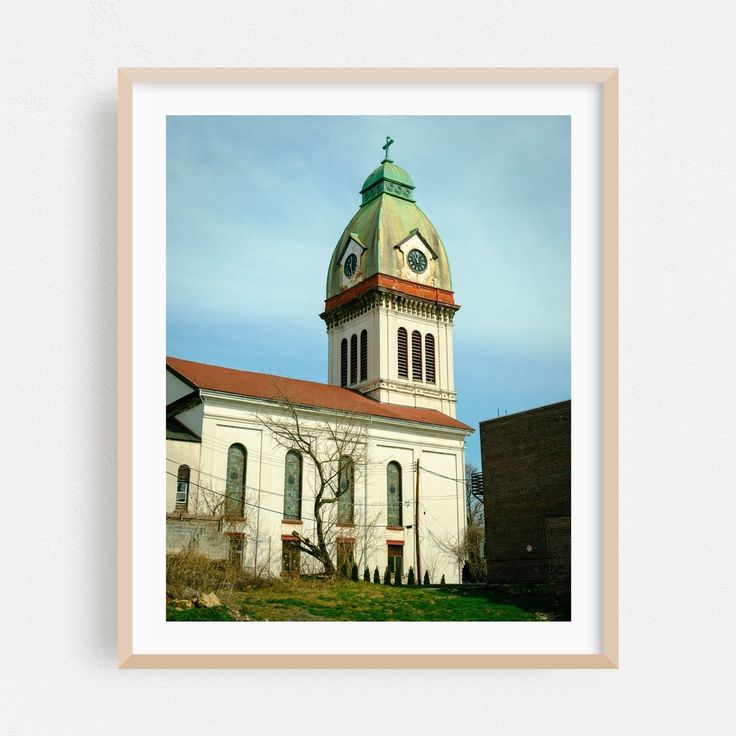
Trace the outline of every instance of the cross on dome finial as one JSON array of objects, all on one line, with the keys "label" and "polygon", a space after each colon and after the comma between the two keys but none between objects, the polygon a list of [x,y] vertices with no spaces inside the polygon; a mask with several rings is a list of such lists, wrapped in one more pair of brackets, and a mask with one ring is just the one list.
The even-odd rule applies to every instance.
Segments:
[{"label": "cross on dome finial", "polygon": [[385,155],[383,161],[380,163],[394,163],[389,157],[389,148],[395,141],[388,136],[386,138],[386,143],[382,147],[383,150],[385,150]]}]

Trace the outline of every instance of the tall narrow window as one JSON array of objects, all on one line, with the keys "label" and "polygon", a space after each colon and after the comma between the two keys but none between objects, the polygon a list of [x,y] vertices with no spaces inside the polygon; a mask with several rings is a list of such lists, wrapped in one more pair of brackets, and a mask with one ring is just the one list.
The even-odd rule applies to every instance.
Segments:
[{"label": "tall narrow window", "polygon": [[422,381],[422,340],[420,332],[416,330],[412,332],[412,377],[414,381]]},{"label": "tall narrow window", "polygon": [[363,329],[360,335],[360,380],[362,381],[367,380],[368,354],[367,355],[368,345],[367,330]]},{"label": "tall narrow window", "polygon": [[341,457],[338,478],[337,522],[341,524],[352,524],[354,520],[354,467],[352,459],[345,457]]},{"label": "tall narrow window", "polygon": [[245,448],[239,444],[232,444],[228,450],[226,480],[226,494],[224,506],[225,515],[231,517],[242,517],[244,512],[246,470],[246,460],[247,454]]},{"label": "tall narrow window", "polygon": [[301,519],[302,481],[302,469],[301,456],[296,451],[290,451],[286,454],[285,469],[284,492],[284,519],[298,520]]},{"label": "tall narrow window", "polygon": [[290,577],[298,577],[300,570],[300,550],[293,542],[286,540],[282,540],[282,575]]},{"label": "tall narrow window", "polygon": [[177,509],[182,509],[186,510],[188,507],[189,485],[190,479],[190,468],[186,465],[181,465],[178,470],[177,476],[176,495],[176,499],[175,504]]},{"label": "tall narrow window", "polygon": [[350,342],[350,383],[354,385],[357,381],[357,368],[358,364],[357,347],[357,334],[352,334]]},{"label": "tall narrow window", "polygon": [[408,378],[408,341],[407,330],[403,327],[399,327],[398,330],[397,342],[398,352],[398,374],[400,378]]},{"label": "tall narrow window", "polygon": [[403,574],[403,546],[399,545],[393,545],[389,543],[387,549],[387,567],[392,577],[397,571],[401,577]]},{"label": "tall narrow window", "polygon": [[428,333],[425,337],[425,368],[426,382],[434,384],[436,382],[435,359],[435,343],[434,336]]},{"label": "tall narrow window", "polygon": [[340,365],[340,386],[347,386],[348,372],[348,342],[346,338],[343,338],[341,342]]},{"label": "tall narrow window", "polygon": [[387,467],[387,526],[402,526],[402,516],[401,512],[402,508],[401,467],[397,462],[390,462]]}]

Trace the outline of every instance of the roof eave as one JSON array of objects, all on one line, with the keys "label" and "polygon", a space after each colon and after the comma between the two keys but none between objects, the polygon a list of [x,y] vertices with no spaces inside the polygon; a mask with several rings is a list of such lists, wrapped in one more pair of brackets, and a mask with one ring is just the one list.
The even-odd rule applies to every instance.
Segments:
[{"label": "roof eave", "polygon": [[[294,402],[293,407],[298,410],[317,413],[326,411],[348,417],[352,416],[366,419],[372,422],[378,422],[382,421],[393,425],[397,424],[415,426],[425,428],[432,428],[443,431],[450,431],[467,435],[476,432],[472,427],[456,420],[461,426],[455,426],[444,424],[366,413],[359,410],[351,411]],[[269,407],[284,406],[284,402],[278,399],[271,399],[254,395],[230,392],[202,387],[199,391],[203,400],[207,398],[257,402]]]}]

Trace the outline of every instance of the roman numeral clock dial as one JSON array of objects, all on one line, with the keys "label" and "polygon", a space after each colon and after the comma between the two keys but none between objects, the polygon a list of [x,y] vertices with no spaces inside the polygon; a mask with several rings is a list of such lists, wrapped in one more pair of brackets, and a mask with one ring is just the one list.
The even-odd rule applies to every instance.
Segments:
[{"label": "roman numeral clock dial", "polygon": [[408,255],[408,263],[412,271],[416,273],[422,273],[426,270],[428,263],[427,259],[424,253],[416,249],[412,249]]},{"label": "roman numeral clock dial", "polygon": [[352,252],[345,261],[343,270],[346,277],[351,278],[355,272],[357,268],[358,263],[356,255]]}]

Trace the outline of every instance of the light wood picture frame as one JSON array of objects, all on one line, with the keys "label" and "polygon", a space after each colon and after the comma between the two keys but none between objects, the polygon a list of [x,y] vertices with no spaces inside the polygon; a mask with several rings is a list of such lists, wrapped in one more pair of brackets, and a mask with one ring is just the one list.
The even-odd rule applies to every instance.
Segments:
[{"label": "light wood picture frame", "polygon": [[[612,68],[224,68],[120,68],[118,78],[118,590],[118,659],[121,668],[618,668],[618,70]],[[490,652],[470,653],[447,652],[440,648],[419,653],[235,653],[209,652],[193,646],[188,652],[139,644],[134,602],[137,596],[134,559],[144,553],[145,530],[138,524],[134,499],[135,436],[139,429],[134,409],[134,395],[143,389],[134,378],[133,355],[139,348],[140,336],[134,332],[134,311],[141,308],[141,286],[134,283],[133,238],[140,237],[134,204],[134,149],[140,142],[134,136],[137,90],[155,95],[156,89],[179,85],[197,85],[211,88],[244,85],[262,85],[277,88],[298,85],[408,85],[459,85],[479,88],[498,85],[563,88],[573,86],[595,87],[599,93],[601,199],[599,230],[601,234],[599,300],[602,317],[599,326],[599,357],[601,394],[598,409],[601,441],[598,474],[600,478],[600,523],[595,530],[600,552],[599,576],[600,614],[597,650],[583,653],[563,650],[541,653]],[[166,283],[159,283],[158,307],[163,303]],[[156,479],[151,479],[152,492],[157,492]]]}]

